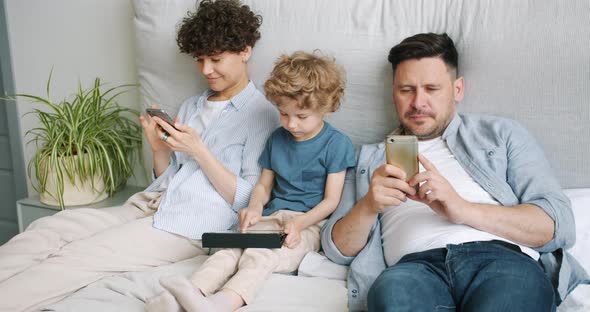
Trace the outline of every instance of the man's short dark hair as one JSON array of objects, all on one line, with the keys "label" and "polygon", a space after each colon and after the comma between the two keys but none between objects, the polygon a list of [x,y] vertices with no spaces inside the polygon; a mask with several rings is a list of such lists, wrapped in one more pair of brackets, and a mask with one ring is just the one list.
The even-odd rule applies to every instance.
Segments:
[{"label": "man's short dark hair", "polygon": [[193,56],[209,56],[225,52],[232,52],[237,53],[242,51],[248,46],[253,47],[256,42],[260,37],[259,28],[262,22],[262,17],[252,12],[247,5],[243,5],[237,0],[202,0],[199,5],[196,12],[189,12],[187,16],[182,21],[177,36],[177,43],[181,52],[189,54]]},{"label": "man's short dark hair", "polygon": [[412,59],[419,59],[427,57],[440,57],[446,65],[448,70],[453,70],[456,75],[458,68],[458,55],[453,40],[445,33],[441,34],[431,33],[422,33],[407,38],[402,41],[391,49],[389,53],[388,60],[392,65],[394,74],[396,69],[401,62]]}]

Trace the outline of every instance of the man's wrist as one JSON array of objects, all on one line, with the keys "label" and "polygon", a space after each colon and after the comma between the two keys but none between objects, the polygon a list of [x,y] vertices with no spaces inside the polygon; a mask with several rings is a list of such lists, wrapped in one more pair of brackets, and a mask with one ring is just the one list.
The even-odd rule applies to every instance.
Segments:
[{"label": "man's wrist", "polygon": [[481,222],[487,218],[482,213],[482,205],[480,205],[475,203],[471,203],[465,200],[461,200],[463,201],[458,205],[460,208],[459,213],[460,217],[456,218],[453,222],[456,224],[466,225],[477,228],[479,227]]},{"label": "man's wrist", "polygon": [[371,201],[365,196],[360,199],[357,203],[356,208],[358,214],[363,217],[376,217],[379,213],[379,209],[377,209],[373,206]]}]

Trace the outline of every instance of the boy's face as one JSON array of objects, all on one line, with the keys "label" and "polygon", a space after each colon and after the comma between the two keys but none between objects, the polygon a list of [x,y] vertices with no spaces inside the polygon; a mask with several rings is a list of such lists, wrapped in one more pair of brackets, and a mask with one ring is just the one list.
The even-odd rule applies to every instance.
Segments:
[{"label": "boy's face", "polygon": [[323,119],[326,114],[315,110],[299,108],[297,100],[282,96],[275,100],[280,114],[280,120],[282,127],[289,131],[296,141],[306,141],[316,136],[321,130],[323,126]]}]

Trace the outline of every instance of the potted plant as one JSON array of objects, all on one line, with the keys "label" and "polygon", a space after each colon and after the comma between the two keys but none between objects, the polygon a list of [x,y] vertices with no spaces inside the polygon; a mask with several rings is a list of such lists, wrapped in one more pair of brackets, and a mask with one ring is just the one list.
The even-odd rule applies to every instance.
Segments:
[{"label": "potted plant", "polygon": [[[131,85],[120,85],[104,90],[98,77],[91,88],[83,90],[80,81],[76,93],[58,103],[51,100],[49,94],[51,78],[51,73],[47,83],[47,98],[26,94],[15,95],[43,104],[47,110],[33,109],[29,114],[37,115],[40,125],[26,132],[25,136],[31,138],[28,143],[35,142],[38,149],[28,164],[27,174],[33,181],[33,187],[40,193],[41,201],[51,205],[59,205],[62,210],[65,205],[81,205],[100,201],[125,186],[128,178],[132,175],[135,162],[140,157],[139,150],[142,140],[141,127],[137,122],[138,111],[121,106],[115,101],[118,96],[126,92]],[[32,179],[33,173],[36,179]]]}]

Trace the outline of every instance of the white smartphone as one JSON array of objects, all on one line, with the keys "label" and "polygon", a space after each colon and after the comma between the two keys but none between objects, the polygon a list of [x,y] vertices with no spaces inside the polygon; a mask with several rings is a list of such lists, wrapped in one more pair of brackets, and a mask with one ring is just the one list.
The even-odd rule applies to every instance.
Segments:
[{"label": "white smartphone", "polygon": [[386,153],[386,159],[387,163],[398,167],[405,171],[406,175],[406,182],[419,172],[418,159],[418,141],[416,136],[410,135],[391,135],[386,137],[385,141]]}]

